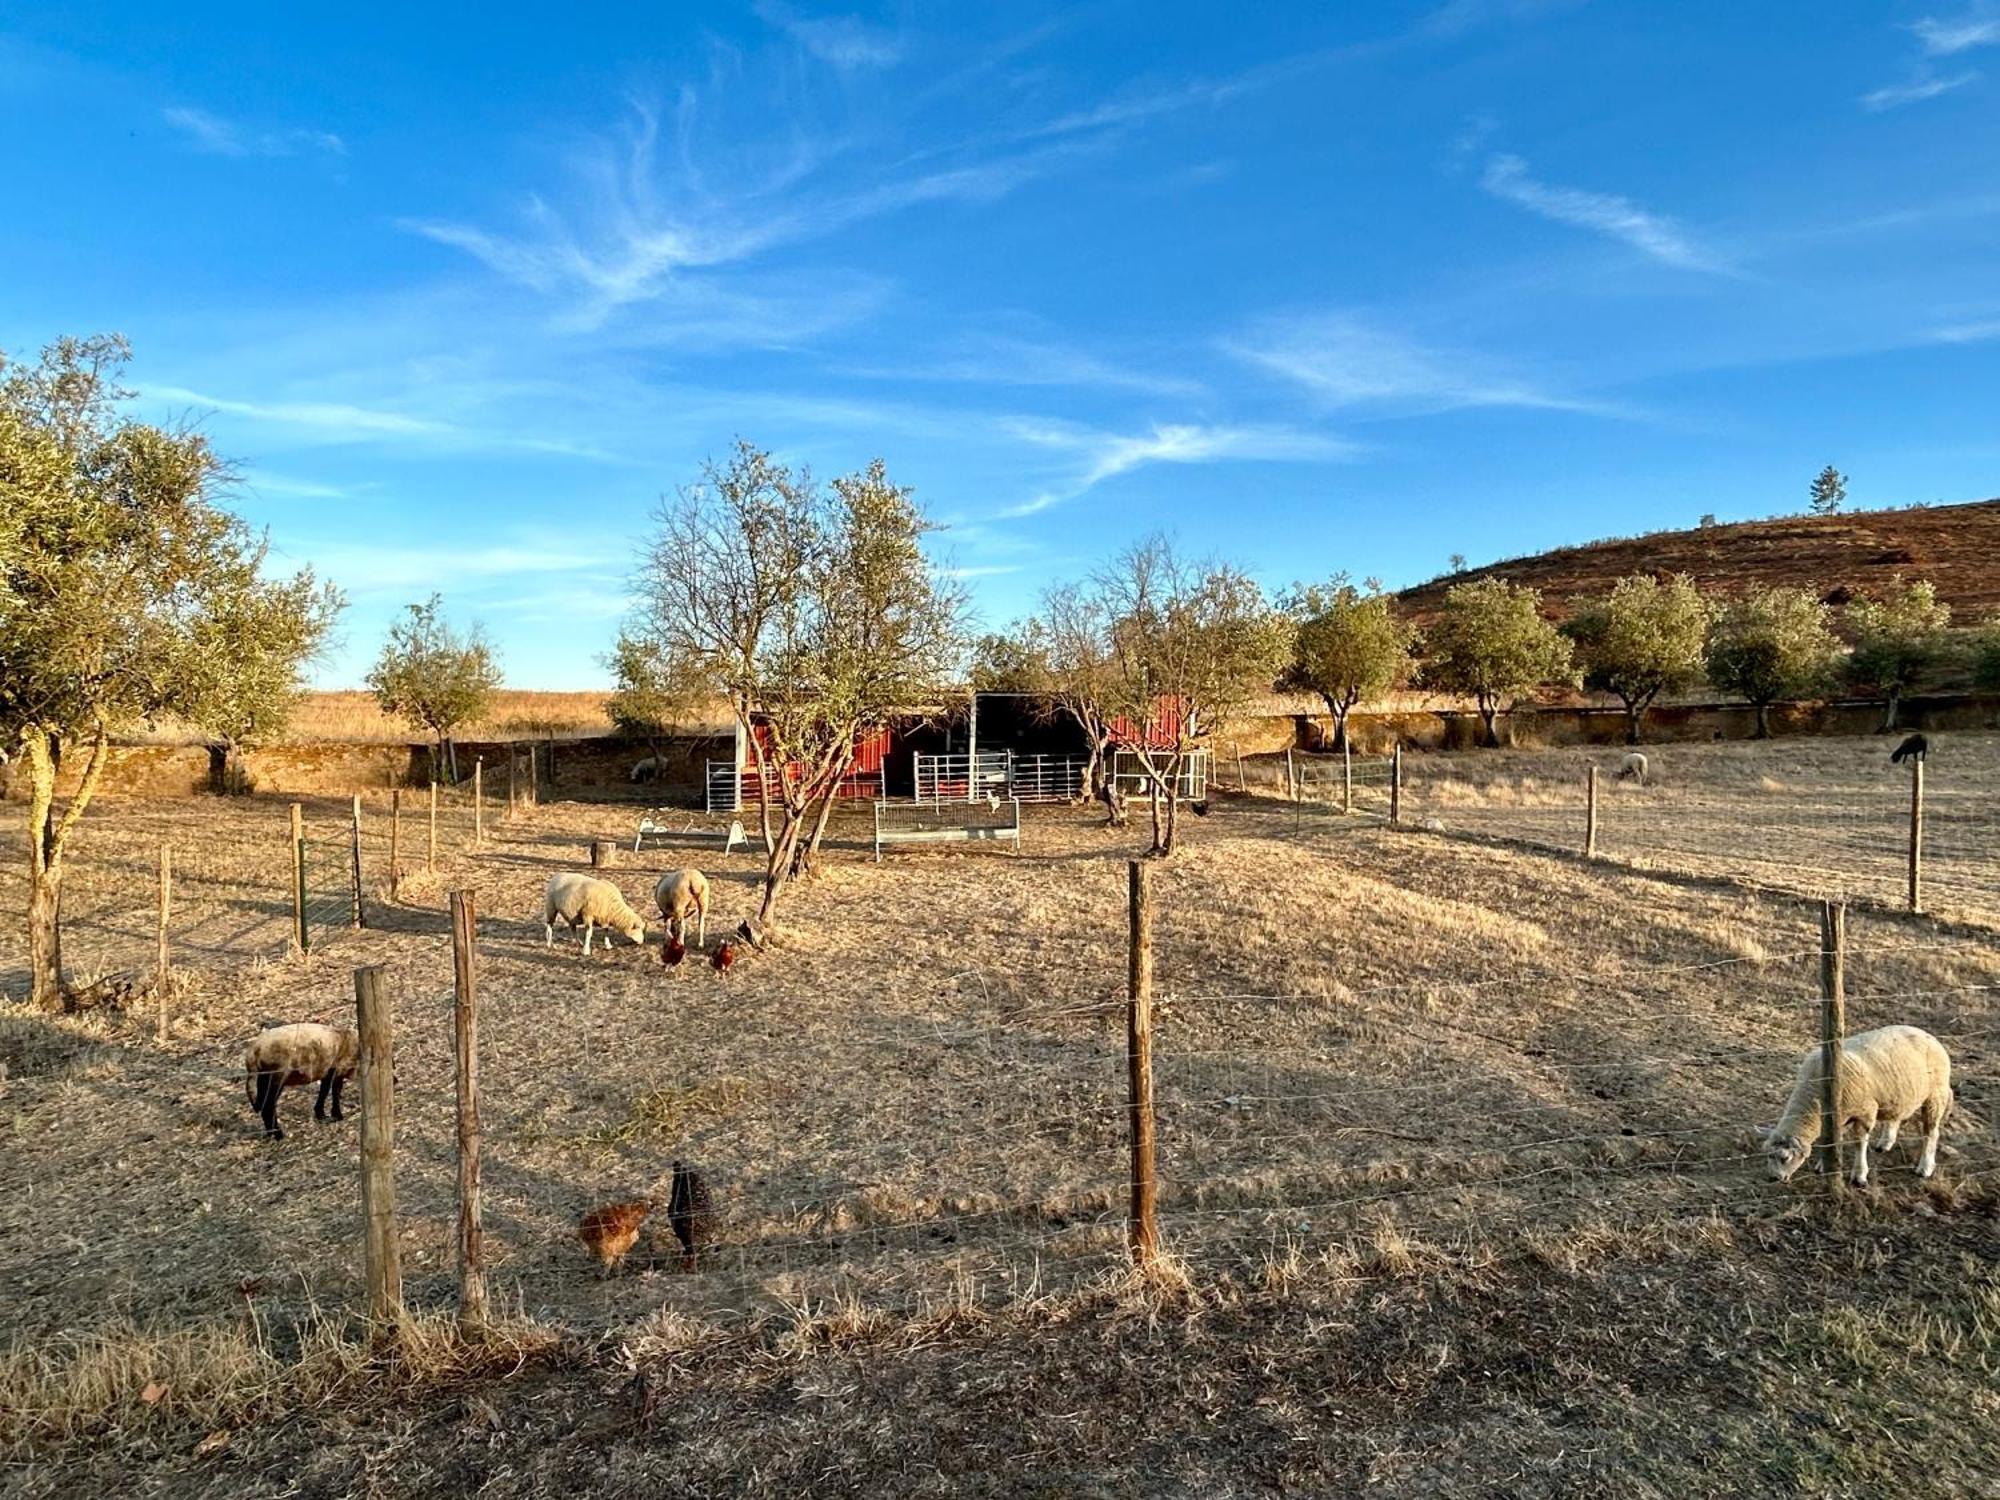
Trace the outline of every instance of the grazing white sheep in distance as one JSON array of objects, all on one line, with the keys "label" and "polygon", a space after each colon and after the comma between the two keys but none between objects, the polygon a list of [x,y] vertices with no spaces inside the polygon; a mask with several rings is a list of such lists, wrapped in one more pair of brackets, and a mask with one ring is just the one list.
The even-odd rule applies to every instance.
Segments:
[{"label": "grazing white sheep in distance", "polygon": [[590,953],[594,929],[600,927],[625,935],[636,944],[644,944],[645,922],[626,902],[617,885],[575,872],[560,872],[549,877],[546,887],[543,914],[547,946],[553,947],[554,924],[559,917],[575,929],[580,926],[584,930],[583,954]]},{"label": "grazing white sheep in distance", "polygon": [[[1916,1175],[1927,1178],[1933,1174],[1940,1131],[1953,1103],[1948,1052],[1933,1035],[1912,1025],[1891,1025],[1851,1035],[1842,1042],[1836,1103],[1840,1139],[1858,1138],[1852,1181],[1858,1186],[1868,1183],[1870,1145],[1883,1152],[1894,1147],[1901,1126],[1914,1118],[1925,1135]],[[1807,1160],[1822,1128],[1823,1048],[1814,1045],[1803,1057],[1782,1116],[1766,1135],[1765,1146],[1772,1178],[1784,1182]]]},{"label": "grazing white sheep in distance", "polygon": [[658,780],[664,775],[665,767],[663,757],[649,756],[638,760],[631,769],[629,778],[632,783]]},{"label": "grazing white sheep in distance", "polygon": [[669,935],[684,940],[688,918],[693,915],[698,921],[697,946],[705,946],[705,924],[709,895],[709,883],[700,870],[686,868],[667,872],[659,878],[654,891],[656,903],[666,921]]},{"label": "grazing white sheep in distance", "polygon": [[1634,780],[1642,786],[1648,784],[1649,766],[1647,756],[1638,752],[1629,752],[1623,758],[1616,778],[1622,780]]},{"label": "grazing white sheep in distance", "polygon": [[330,1098],[333,1120],[342,1120],[341,1090],[345,1081],[357,1072],[359,1061],[359,1041],[357,1031],[314,1023],[296,1023],[267,1028],[248,1043],[244,1057],[246,1093],[269,1138],[282,1139],[284,1134],[275,1114],[284,1088],[318,1082],[320,1087],[314,1110],[315,1119],[325,1121]]}]

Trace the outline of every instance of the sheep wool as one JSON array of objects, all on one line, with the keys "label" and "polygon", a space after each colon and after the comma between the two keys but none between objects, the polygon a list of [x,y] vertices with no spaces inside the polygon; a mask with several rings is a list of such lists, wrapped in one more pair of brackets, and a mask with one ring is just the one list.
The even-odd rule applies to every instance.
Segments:
[{"label": "sheep wool", "polygon": [[1623,758],[1617,775],[1620,780],[1635,780],[1641,785],[1648,784],[1649,766],[1647,757],[1643,753],[1629,752]]},{"label": "sheep wool", "polygon": [[[1869,1150],[1886,1151],[1895,1146],[1901,1126],[1914,1119],[1925,1137],[1916,1175],[1927,1178],[1934,1173],[1940,1132],[1953,1104],[1950,1057],[1941,1043],[1927,1031],[1909,1025],[1891,1025],[1851,1035],[1842,1044],[1836,1104],[1840,1122],[1840,1138],[1857,1140],[1852,1181],[1861,1186],[1869,1180]],[[1821,1097],[1823,1050],[1815,1045],[1803,1057],[1782,1116],[1764,1140],[1773,1179],[1788,1180],[1808,1158],[1822,1128]]]},{"label": "sheep wool", "polygon": [[583,953],[590,953],[594,931],[598,926],[622,934],[638,945],[644,942],[645,922],[626,902],[618,887],[610,882],[573,872],[560,872],[549,877],[546,887],[543,914],[547,946],[553,946],[554,925],[559,917],[573,929],[583,928]]},{"label": "sheep wool", "polygon": [[684,939],[688,920],[692,915],[698,922],[697,946],[705,945],[705,924],[710,884],[700,870],[687,868],[667,872],[658,879],[654,893],[657,906],[667,922],[669,935]]},{"label": "sheep wool", "polygon": [[314,1119],[325,1121],[330,1100],[332,1120],[343,1119],[341,1094],[344,1083],[358,1071],[360,1051],[358,1034],[355,1030],[314,1023],[296,1023],[264,1029],[247,1045],[244,1057],[247,1096],[270,1138],[281,1140],[284,1134],[276,1115],[279,1100],[285,1088],[317,1082],[321,1085],[314,1109]]}]

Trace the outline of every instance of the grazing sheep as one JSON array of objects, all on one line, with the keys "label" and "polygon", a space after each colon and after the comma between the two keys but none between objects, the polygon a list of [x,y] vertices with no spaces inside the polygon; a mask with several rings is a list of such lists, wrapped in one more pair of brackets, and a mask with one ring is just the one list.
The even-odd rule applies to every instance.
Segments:
[{"label": "grazing sheep", "polygon": [[1928,747],[1926,737],[1919,732],[1907,737],[1890,756],[1891,764],[1900,764],[1907,759],[1919,762],[1926,761]]},{"label": "grazing sheep", "polygon": [[[1900,1126],[1914,1117],[1924,1131],[1924,1146],[1916,1169],[1920,1178],[1933,1175],[1940,1130],[1953,1104],[1949,1056],[1940,1042],[1925,1030],[1907,1025],[1891,1025],[1849,1036],[1843,1041],[1836,1102],[1842,1138],[1858,1138],[1852,1182],[1865,1186],[1869,1176],[1869,1147],[1886,1152],[1895,1145]],[[1773,1179],[1784,1182],[1805,1162],[1821,1132],[1822,1048],[1815,1045],[1801,1060],[1783,1115],[1767,1134],[1764,1145]]]},{"label": "grazing sheep", "polygon": [[629,779],[634,784],[646,781],[656,781],[664,775],[665,769],[664,758],[657,756],[649,756],[639,760],[632,766]]},{"label": "grazing sheep", "polygon": [[1635,780],[1642,786],[1648,784],[1649,764],[1646,756],[1638,752],[1630,752],[1623,757],[1620,768],[1616,774],[1618,780]]},{"label": "grazing sheep", "polygon": [[358,1071],[360,1050],[357,1031],[314,1023],[296,1023],[267,1028],[250,1041],[245,1052],[246,1094],[268,1137],[281,1140],[285,1134],[277,1119],[277,1107],[284,1088],[318,1082],[320,1086],[313,1117],[324,1122],[329,1098],[334,1121],[342,1120],[342,1085]]},{"label": "grazing sheep", "polygon": [[698,869],[686,868],[667,872],[659,878],[654,891],[656,903],[666,921],[670,935],[684,938],[688,918],[693,915],[698,921],[697,947],[705,945],[705,922],[709,896],[709,882]]},{"label": "grazing sheep", "polygon": [[591,950],[594,929],[601,926],[629,937],[635,944],[644,944],[645,922],[626,902],[620,890],[612,883],[570,871],[550,875],[546,886],[543,913],[547,946],[553,946],[554,923],[559,917],[575,929],[580,925],[584,931],[583,952],[587,955]]}]

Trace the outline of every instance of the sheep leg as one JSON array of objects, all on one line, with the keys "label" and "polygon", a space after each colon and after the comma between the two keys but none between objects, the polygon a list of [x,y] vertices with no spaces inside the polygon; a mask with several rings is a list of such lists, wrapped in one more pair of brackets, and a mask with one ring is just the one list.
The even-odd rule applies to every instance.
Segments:
[{"label": "sheep leg", "polygon": [[335,1072],[332,1076],[331,1101],[331,1113],[333,1120],[340,1121],[344,1119],[342,1100],[344,1085],[344,1079]]},{"label": "sheep leg", "polygon": [[584,935],[582,953],[587,956],[591,952],[594,929],[594,922],[586,919],[583,925]]},{"label": "sheep leg", "polygon": [[1868,1157],[1870,1137],[1868,1131],[1863,1131],[1856,1142],[1854,1171],[1851,1181],[1856,1186],[1867,1186],[1869,1179],[1869,1162]]},{"label": "sheep leg", "polygon": [[323,1123],[327,1118],[326,1107],[336,1086],[337,1070],[330,1067],[322,1077],[314,1109],[314,1119]]},{"label": "sheep leg", "polygon": [[260,1075],[259,1088],[259,1111],[267,1137],[282,1140],[284,1133],[277,1119],[277,1109],[283,1086],[280,1073],[268,1070]]},{"label": "sheep leg", "polygon": [[1893,1149],[1897,1142],[1899,1134],[1899,1122],[1892,1120],[1883,1120],[1878,1123],[1874,1135],[1873,1146],[1876,1151],[1885,1153]]},{"label": "sheep leg", "polygon": [[1949,1110],[1949,1094],[1942,1105],[1936,1100],[1928,1102],[1925,1108],[1922,1122],[1925,1127],[1924,1144],[1916,1170],[1919,1178],[1929,1178],[1935,1173],[1936,1158],[1943,1122]]},{"label": "sheep leg", "polygon": [[545,948],[553,948],[553,919],[545,920]]},{"label": "sheep leg", "polygon": [[705,932],[706,912],[705,901],[697,906],[698,926],[698,947],[705,947]]}]

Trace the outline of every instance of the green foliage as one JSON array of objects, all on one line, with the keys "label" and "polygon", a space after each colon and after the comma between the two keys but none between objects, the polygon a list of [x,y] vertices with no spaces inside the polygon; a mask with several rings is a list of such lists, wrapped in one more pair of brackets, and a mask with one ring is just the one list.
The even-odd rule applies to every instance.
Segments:
[{"label": "green foliage", "polygon": [[1489,578],[1449,588],[1440,614],[1427,633],[1424,681],[1440,690],[1474,699],[1484,720],[1489,743],[1497,743],[1496,717],[1502,702],[1544,685],[1576,685],[1571,642],[1540,614],[1540,591],[1512,585],[1502,578]]},{"label": "green foliage", "polygon": [[1972,650],[1972,667],[1975,689],[1981,692],[2000,693],[2000,626],[1991,626],[1975,639]]},{"label": "green foliage", "polygon": [[[202,434],[136,422],[120,412],[128,395],[117,382],[130,350],[117,336],[58,339],[32,364],[0,364],[0,739],[22,750],[29,765],[30,948],[37,1003],[60,1003],[60,962],[55,900],[67,838],[92,801],[110,733],[139,720],[173,715],[232,734],[265,732],[283,719],[301,666],[322,640],[340,601],[307,573],[287,582],[262,579],[263,544],[216,500],[229,471]],[[53,811],[56,755],[64,740],[89,743],[76,789],[58,818]]]},{"label": "green foliage", "polygon": [[635,583],[642,600],[636,632],[668,653],[700,690],[725,699],[750,738],[759,768],[796,767],[794,775],[761,777],[767,867],[761,920],[767,920],[792,869],[809,865],[859,737],[886,724],[892,715],[931,702],[960,672],[966,647],[963,593],[929,562],[922,541],[932,528],[906,489],[892,483],[881,460],[826,487],[740,441],[727,465],[706,464],[701,480],[661,505],[657,532]]},{"label": "green foliage", "polygon": [[[1187,753],[1250,699],[1270,690],[1291,659],[1295,626],[1285,612],[1270,605],[1249,575],[1225,563],[1185,561],[1164,537],[1154,536],[1129,548],[1093,579],[1097,615],[1108,623],[1105,686],[1109,713],[1152,725],[1163,746],[1133,745],[1154,787],[1154,853],[1171,853],[1180,764]],[[1167,820],[1160,820],[1161,794],[1165,794]]]},{"label": "green foliage", "polygon": [[1892,698],[1910,690],[1938,657],[1951,616],[1950,607],[1938,601],[1930,581],[1905,582],[1898,576],[1878,599],[1856,598],[1843,609],[1841,622],[1852,647],[1845,671],[1849,681],[1859,690]]},{"label": "green foliage", "polygon": [[1824,685],[1840,647],[1829,626],[1830,611],[1824,603],[1801,588],[1758,588],[1724,609],[1712,630],[1706,656],[1706,672],[1711,683],[1721,691],[1735,693],[1757,706],[1759,734],[1767,732],[1765,709],[1772,701],[1812,693]]},{"label": "green foliage", "polygon": [[606,663],[613,672],[615,687],[604,703],[606,714],[623,733],[656,741],[701,721],[714,697],[675,656],[664,641],[622,630]]},{"label": "green foliage", "polygon": [[1344,573],[1323,584],[1297,586],[1283,604],[1297,626],[1292,660],[1283,677],[1283,685],[1320,695],[1343,734],[1346,715],[1357,703],[1377,698],[1407,683],[1413,667],[1411,653],[1415,640],[1415,629],[1396,615],[1393,602],[1373,580],[1358,588]]},{"label": "green foliage", "polygon": [[1626,704],[1632,740],[1646,708],[1662,692],[1680,692],[1693,684],[1701,674],[1705,644],[1717,610],[1684,573],[1662,581],[1648,575],[1632,575],[1618,581],[1608,595],[1585,604],[1563,629],[1577,647],[1586,687],[1618,696]]},{"label": "green foliage", "polygon": [[477,626],[461,634],[442,615],[441,596],[433,594],[425,603],[408,605],[407,617],[392,625],[377,662],[366,679],[384,712],[428,730],[441,746],[458,726],[478,718],[485,711],[501,682],[497,660]]},{"label": "green foliage", "polygon": [[1038,621],[1017,622],[1010,633],[988,633],[975,642],[970,676],[973,690],[984,693],[1041,693],[1050,690],[1051,671],[1044,631]]},{"label": "green foliage", "polygon": [[1837,512],[1846,499],[1846,478],[1832,465],[1828,465],[1816,477],[1810,486],[1809,503],[1811,513],[1825,515]]}]

